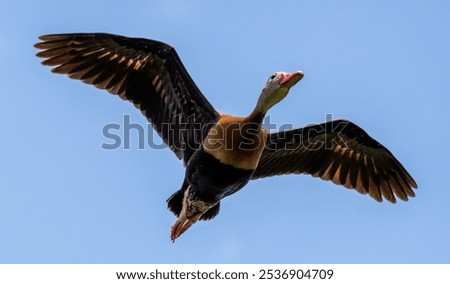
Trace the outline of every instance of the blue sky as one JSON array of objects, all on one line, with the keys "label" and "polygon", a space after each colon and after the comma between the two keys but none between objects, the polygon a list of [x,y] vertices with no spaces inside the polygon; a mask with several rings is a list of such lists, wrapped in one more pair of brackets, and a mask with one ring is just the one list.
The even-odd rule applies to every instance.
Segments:
[{"label": "blue sky", "polygon": [[[11,1],[0,12],[0,76],[2,83],[0,111],[0,229],[0,263],[450,263],[450,189],[447,182],[450,156],[449,138],[450,74],[450,1],[424,1],[264,1],[132,1],[129,5],[122,1],[53,1]],[[324,121],[327,114],[355,122],[394,153],[419,184],[417,196],[409,202],[377,203],[368,197],[309,176],[285,176],[251,182],[247,187],[222,202],[221,214],[212,221],[197,223],[173,244],[169,239],[169,229],[175,218],[166,208],[165,199],[180,187],[184,173],[182,163],[168,150],[138,149],[137,137],[131,137],[131,149],[103,150],[100,145],[111,141],[102,136],[102,128],[109,123],[123,124],[124,115],[129,115],[131,122],[146,125],[146,120],[132,105],[95,88],[50,72],[50,68],[41,66],[32,46],[40,34],[96,31],[156,39],[167,42],[175,47],[194,80],[213,105],[223,112],[244,116],[251,111],[268,76],[275,71],[303,70],[305,77],[290,93],[288,97],[270,111],[272,123],[300,126]]]}]

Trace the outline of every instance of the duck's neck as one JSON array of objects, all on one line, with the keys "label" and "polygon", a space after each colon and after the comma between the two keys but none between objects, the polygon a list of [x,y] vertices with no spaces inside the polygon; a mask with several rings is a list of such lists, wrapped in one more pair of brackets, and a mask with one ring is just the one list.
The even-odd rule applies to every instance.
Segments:
[{"label": "duck's neck", "polygon": [[267,93],[266,88],[264,88],[261,93],[259,97],[255,107],[248,117],[247,116],[246,121],[260,125],[261,125],[266,114],[267,110],[268,109],[264,107],[266,104],[267,97]]},{"label": "duck's neck", "polygon": [[253,124],[261,126],[261,125],[266,114],[266,112],[261,110],[257,105],[255,108],[245,120],[246,123]]},{"label": "duck's neck", "polygon": [[263,92],[260,96],[255,107],[249,116],[248,115],[244,121],[246,125],[246,127],[245,128],[251,131],[255,130],[259,132],[260,131],[262,126],[261,126],[267,110],[265,110],[263,106],[265,98],[264,93],[264,89]]}]

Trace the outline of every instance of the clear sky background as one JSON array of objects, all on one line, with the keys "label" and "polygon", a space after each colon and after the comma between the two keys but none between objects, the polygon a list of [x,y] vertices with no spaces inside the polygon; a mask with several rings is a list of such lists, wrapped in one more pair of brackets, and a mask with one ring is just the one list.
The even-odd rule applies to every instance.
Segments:
[{"label": "clear sky background", "polygon": [[[320,0],[312,1],[127,1],[18,1],[5,2],[0,12],[0,71],[1,89],[0,118],[0,263],[450,263],[450,189],[448,183],[450,164],[449,130],[450,82],[450,1],[397,1]],[[184,174],[183,165],[170,150],[138,149],[137,132],[132,132],[131,149],[103,150],[100,145],[112,142],[101,135],[103,126],[110,123],[123,124],[124,115],[130,115],[131,122],[146,126],[146,119],[130,104],[93,87],[50,72],[50,68],[41,65],[33,45],[41,33],[106,32],[161,40],[174,46],[194,80],[213,105],[223,112],[244,116],[251,111],[268,76],[278,70],[303,70],[306,76],[290,93],[288,97],[270,111],[272,123],[302,125],[324,121],[327,114],[353,121],[392,151],[420,185],[416,197],[409,202],[377,203],[369,197],[322,180],[302,175],[276,177],[251,182],[241,191],[223,201],[220,214],[213,221],[197,223],[173,244],[169,239],[169,230],[176,217],[167,210],[165,200],[180,187]]]}]

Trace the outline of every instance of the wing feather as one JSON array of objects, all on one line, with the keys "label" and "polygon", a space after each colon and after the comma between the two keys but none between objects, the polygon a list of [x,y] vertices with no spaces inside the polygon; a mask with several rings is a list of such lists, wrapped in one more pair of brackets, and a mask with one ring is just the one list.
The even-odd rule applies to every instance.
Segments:
[{"label": "wing feather", "polygon": [[415,196],[413,189],[417,188],[417,184],[396,158],[381,144],[369,136],[366,132],[356,125],[346,120],[338,120],[325,123],[277,133],[272,133],[268,136],[266,145],[257,168],[254,173],[252,179],[262,178],[269,176],[294,173],[305,173],[355,190],[362,194],[367,194],[379,202],[385,199],[393,203],[397,202],[396,197],[405,201]]},{"label": "wing feather", "polygon": [[146,116],[158,133],[179,158],[187,162],[192,154],[200,145],[210,126],[218,119],[219,115],[202,94],[187,72],[176,52],[172,47],[162,42],[139,38],[130,38],[117,35],[102,33],[81,33],[77,34],[62,34],[44,35],[40,37],[41,41],[34,46],[42,50],[36,55],[44,59],[42,63],[53,67],[52,73],[67,74],[70,78],[77,79],[107,91],[131,102]]}]

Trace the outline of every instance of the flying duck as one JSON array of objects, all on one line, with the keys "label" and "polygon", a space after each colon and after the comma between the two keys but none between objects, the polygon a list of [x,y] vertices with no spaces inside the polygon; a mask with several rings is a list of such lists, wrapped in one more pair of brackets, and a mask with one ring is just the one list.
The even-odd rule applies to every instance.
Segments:
[{"label": "flying duck", "polygon": [[262,127],[262,122],[268,110],[284,98],[292,87],[304,77],[302,72],[276,72],[270,76],[264,86],[254,109],[246,118],[219,113],[206,99],[187,72],[174,48],[165,43],[153,40],[102,33],[44,34],[35,47],[42,50],[36,56],[46,59],[41,63],[45,65],[55,66],[52,71],[100,88],[131,102],[144,114],[167,145],[185,165],[185,176],[180,189],[167,198],[168,208],[178,217],[171,228],[170,239],[174,241],[198,220],[210,220],[219,213],[221,199],[238,191],[251,180],[283,174],[309,174],[370,196],[380,202],[385,199],[395,204],[397,198],[405,201],[416,194],[412,191],[418,185],[391,152],[352,122],[345,120],[336,120],[302,128],[270,133]]}]

